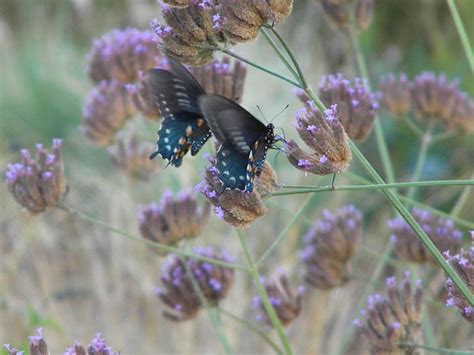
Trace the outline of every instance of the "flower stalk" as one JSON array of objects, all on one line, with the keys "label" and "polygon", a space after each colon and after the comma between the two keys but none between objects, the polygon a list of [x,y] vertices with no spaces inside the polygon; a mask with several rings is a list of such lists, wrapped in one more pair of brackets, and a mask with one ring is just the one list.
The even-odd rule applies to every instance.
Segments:
[{"label": "flower stalk", "polygon": [[471,71],[474,75],[474,53],[472,48],[466,31],[462,21],[454,0],[447,0],[448,5],[450,9],[454,22],[462,43],[466,56],[468,60]]}]

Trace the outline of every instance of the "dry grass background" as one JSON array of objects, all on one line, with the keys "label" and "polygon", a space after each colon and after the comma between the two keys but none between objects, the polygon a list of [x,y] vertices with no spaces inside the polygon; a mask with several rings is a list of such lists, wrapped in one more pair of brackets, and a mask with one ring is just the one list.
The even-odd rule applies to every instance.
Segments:
[{"label": "dry grass background", "polygon": [[[158,285],[161,259],[143,244],[131,240],[60,210],[52,209],[38,216],[31,216],[17,206],[7,192],[5,184],[0,185],[0,342],[20,346],[36,327],[43,326],[51,354],[60,353],[76,340],[86,345],[95,333],[101,332],[113,349],[124,354],[204,353],[221,354],[222,349],[204,310],[195,321],[172,323],[161,316],[162,306],[151,290]],[[175,191],[196,184],[205,161],[200,157],[187,160],[180,169],[163,169],[149,182],[130,181],[113,168],[103,151],[92,147],[77,130],[80,119],[80,108],[89,86],[84,71],[84,57],[90,38],[115,27],[132,24],[144,29],[151,17],[159,14],[153,1],[132,0],[116,2],[68,1],[36,1],[4,1],[5,19],[0,15],[1,59],[1,116],[0,167],[18,159],[18,148],[48,141],[57,136],[64,138],[65,164],[70,190],[65,203],[129,234],[139,235],[137,225],[137,206],[158,200],[166,187]],[[351,321],[358,316],[358,308],[366,302],[361,298],[369,286],[380,292],[384,289],[383,280],[371,280],[370,275],[388,240],[389,233],[384,223],[392,214],[381,195],[374,193],[337,193],[314,194],[303,219],[290,230],[286,238],[262,269],[262,274],[269,275],[280,265],[290,272],[294,286],[301,282],[301,269],[295,254],[302,236],[323,208],[333,209],[347,203],[353,203],[364,212],[364,233],[357,254],[351,262],[353,278],[346,286],[330,291],[310,290],[305,296],[302,314],[286,331],[296,354],[336,354],[352,329]],[[342,35],[327,26],[318,6],[312,2],[298,0],[293,15],[281,28],[299,57],[313,84],[326,72],[345,71],[349,76],[356,75]],[[472,347],[474,332],[453,310],[445,308],[435,296],[442,286],[441,272],[432,268],[404,265],[393,258],[383,274],[400,274],[408,267],[420,277],[430,275],[425,316],[436,345],[461,349]],[[269,119],[289,102],[290,108],[275,121],[290,135],[293,114],[299,105],[287,85],[250,69],[242,105],[255,112],[258,103]],[[273,197],[268,203],[271,211],[246,231],[253,255],[262,255],[307,196]],[[432,155],[428,171],[446,178],[466,177],[472,167],[473,149],[460,140],[457,157],[445,172],[449,151]],[[249,276],[237,271],[235,284],[221,308],[254,322],[251,304],[253,289]],[[270,353],[269,348],[252,332],[222,315],[223,328],[237,353]],[[223,246],[244,263],[239,244],[234,231],[215,217],[194,244]],[[389,121],[389,141],[406,140],[403,152],[394,152],[400,179],[410,175],[410,155],[416,154],[416,141]],[[404,70],[403,48],[371,45],[373,65],[370,70],[377,75],[391,65]],[[325,181],[293,171],[282,156],[276,158],[270,157],[281,182],[297,184],[317,184]],[[282,70],[262,40],[236,48],[244,56]],[[447,208],[461,191],[454,187],[438,191],[427,189],[422,199],[430,205]],[[144,140],[154,141],[156,127],[137,117],[126,130],[139,131]],[[365,353],[367,347],[357,334],[346,353]],[[472,221],[474,208],[472,194],[463,211],[463,218]],[[362,146],[379,169],[378,158],[370,141]],[[434,6],[425,1],[420,3],[433,11]],[[348,184],[350,180],[340,177],[337,183]],[[463,61],[461,49],[457,58]],[[417,71],[416,65],[406,70]],[[369,40],[377,36],[371,31]],[[434,66],[446,59],[438,59]]]}]

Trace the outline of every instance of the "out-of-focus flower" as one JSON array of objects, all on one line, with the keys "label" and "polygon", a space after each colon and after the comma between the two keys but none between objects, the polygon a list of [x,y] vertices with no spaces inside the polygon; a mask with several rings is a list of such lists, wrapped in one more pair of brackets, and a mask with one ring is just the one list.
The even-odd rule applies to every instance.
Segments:
[{"label": "out-of-focus flower", "polygon": [[144,72],[140,71],[138,74],[138,82],[136,83],[126,85],[127,90],[132,99],[136,109],[146,118],[157,121],[161,119],[161,114],[155,98],[151,91],[151,87],[148,81],[148,76]]},{"label": "out-of-focus flower", "polygon": [[347,281],[347,262],[354,253],[361,234],[362,226],[361,228],[362,217],[361,212],[351,204],[338,209],[333,214],[328,210],[324,210],[320,219],[316,220],[314,227],[309,230],[304,237],[304,249],[300,252],[300,256],[305,266],[305,279],[307,283],[314,287],[321,289],[329,289],[340,286]]},{"label": "out-of-focus flower", "polygon": [[130,177],[140,179],[147,180],[155,173],[158,168],[158,165],[153,163],[149,158],[149,156],[154,150],[154,144],[148,143],[140,143],[137,136],[133,135],[132,137],[126,140],[124,139],[119,139],[116,148],[109,148],[108,152],[113,164],[120,169]]},{"label": "out-of-focus flower", "polygon": [[247,71],[246,66],[239,61],[234,62],[233,66],[231,66],[229,57],[224,57],[221,61],[215,60],[205,66],[193,67],[188,68],[194,77],[201,85],[207,94],[217,94],[223,96],[240,103],[242,99],[245,80]]},{"label": "out-of-focus flower", "polygon": [[111,347],[106,344],[100,333],[98,333],[92,340],[91,342],[87,348],[87,354],[90,355],[117,355],[117,353],[112,352]]},{"label": "out-of-focus flower", "polygon": [[214,211],[217,217],[224,220],[234,226],[240,228],[245,228],[251,225],[255,219],[263,216],[268,211],[262,200],[264,198],[271,194],[277,185],[277,178],[276,174],[269,163],[265,162],[261,176],[255,178],[255,188],[251,193],[235,190],[223,190],[219,177],[218,171],[215,165],[215,159],[209,156],[210,167],[206,169],[204,176],[204,180],[196,186],[197,190],[204,194],[211,204],[215,206]]},{"label": "out-of-focus flower", "polygon": [[412,85],[412,97],[413,105],[416,117],[420,120],[439,120],[450,128],[454,128],[463,131],[470,132],[474,131],[474,102],[467,94],[459,90],[458,85],[458,81],[453,81],[449,82],[444,74],[438,76],[431,72],[424,72],[414,78]]},{"label": "out-of-focus flower", "polygon": [[[471,293],[474,293],[474,231],[471,231],[471,244],[470,248],[465,250],[463,249],[457,254],[451,256],[449,252],[445,252],[445,256],[449,263],[466,284]],[[468,302],[449,277],[446,282],[446,286],[448,293],[448,297],[445,305],[452,307],[455,306],[464,319],[471,323],[474,323],[474,309]]]},{"label": "out-of-focus flower", "polygon": [[[168,308],[162,312],[164,316],[175,321],[181,321],[194,318],[199,310],[203,305],[198,292],[194,287],[190,274],[191,274],[200,290],[203,297],[208,305],[213,306],[217,305],[219,301],[225,298],[233,283],[234,273],[232,269],[202,261],[195,260],[190,258],[181,258],[173,254],[170,258],[165,261],[162,273],[161,280],[163,288],[157,290],[157,294],[161,300]],[[222,261],[231,262],[232,258],[225,253],[218,254],[211,247],[194,249],[195,254]]]},{"label": "out-of-focus flower", "polygon": [[355,7],[355,19],[358,30],[366,30],[370,26],[373,17],[374,3],[375,0],[357,0]]},{"label": "out-of-focus flower", "polygon": [[93,41],[92,49],[88,56],[88,73],[91,80],[98,84],[104,80],[109,81],[116,80],[125,83],[135,82],[139,71],[143,71],[154,67],[159,63],[160,57],[160,53],[155,42],[154,35],[151,31],[143,31],[133,28],[126,28],[124,29],[116,29],[103,35],[102,37]]},{"label": "out-of-focus flower", "polygon": [[[428,211],[420,209],[413,209],[412,214],[414,218],[440,251],[444,251],[457,252],[461,245],[462,232],[456,229],[452,220],[443,218],[435,215]],[[388,227],[391,233],[391,239],[394,244],[395,255],[402,260],[422,263],[429,262],[435,265],[437,264],[435,260],[419,240],[415,233],[402,217],[398,217],[388,221]]]},{"label": "out-of-focus flower", "polygon": [[[298,317],[301,311],[304,288],[300,286],[296,292],[293,291],[286,275],[281,271],[276,279],[268,279],[262,278],[262,282],[265,288],[271,303],[280,321],[283,326],[288,326],[294,319]],[[257,313],[257,320],[267,325],[271,326],[271,321],[263,304],[259,296],[254,297],[253,305]]]},{"label": "out-of-focus flower", "polygon": [[414,354],[414,348],[408,344],[423,344],[421,322],[423,295],[423,286],[421,280],[417,281],[415,290],[413,292],[409,274],[398,286],[395,277],[389,277],[386,282],[387,296],[376,294],[369,296],[367,310],[361,310],[361,319],[354,320],[354,325],[359,328],[361,332],[367,339],[369,343],[369,349],[371,354]]},{"label": "out-of-focus flower", "polygon": [[126,88],[121,82],[115,81],[102,81],[96,88],[92,90],[89,96],[83,112],[83,120],[81,129],[90,140],[99,146],[105,146],[110,143],[114,135],[123,125],[128,118],[137,111]]},{"label": "out-of-focus flower", "polygon": [[182,240],[188,238],[193,238],[199,236],[207,224],[210,212],[210,206],[207,202],[204,207],[198,207],[197,199],[193,194],[187,191],[183,191],[174,199],[170,191],[164,193],[159,205],[154,202],[139,212],[138,220],[140,232],[143,238],[166,245],[173,245]]},{"label": "out-of-focus flower", "polygon": [[11,344],[4,344],[3,346],[6,351],[7,351],[8,355],[24,355],[24,351],[21,351],[11,346]]},{"label": "out-of-focus flower", "polygon": [[86,355],[86,352],[83,346],[77,342],[75,342],[70,348],[66,349],[66,351],[62,354],[65,355]]},{"label": "out-of-focus flower", "polygon": [[370,93],[365,80],[359,78],[355,78],[352,83],[343,77],[342,74],[322,76],[318,86],[320,99],[326,106],[337,105],[337,111],[339,119],[347,134],[352,139],[358,141],[364,141],[369,135],[373,126],[378,105],[374,94]]},{"label": "out-of-focus flower", "polygon": [[60,150],[61,148],[61,139],[53,139],[51,152],[43,148],[41,144],[36,144],[36,156],[34,160],[30,152],[26,149],[21,150],[22,161],[19,163],[9,164],[5,177],[8,189],[17,202],[27,209],[32,213],[38,213],[43,211],[49,206],[55,206],[59,201],[67,189],[66,179],[64,175],[64,168]]},{"label": "out-of-focus flower", "polygon": [[297,112],[295,126],[300,138],[313,150],[309,153],[303,151],[293,140],[289,140],[285,146],[285,152],[290,163],[299,170],[319,175],[323,175],[342,172],[348,168],[351,158],[351,152],[347,142],[346,135],[339,119],[339,109],[335,105],[328,109],[322,114],[311,101],[303,108]]},{"label": "out-of-focus flower", "polygon": [[49,355],[48,348],[43,336],[43,333],[42,328],[39,328],[36,335],[31,336],[28,338],[29,342],[29,351],[30,355]]},{"label": "out-of-focus flower", "polygon": [[323,9],[325,14],[333,25],[337,27],[342,28],[346,26],[348,22],[349,18],[349,5],[347,0],[320,0]]},{"label": "out-of-focus flower", "polygon": [[192,2],[189,0],[163,0],[163,2],[171,7],[188,7],[190,2]]},{"label": "out-of-focus flower", "polygon": [[242,42],[256,38],[260,27],[268,23],[280,23],[291,13],[293,0],[247,0],[237,1],[233,0],[211,1],[189,1],[187,7],[184,1],[173,1],[169,3],[163,3],[161,8],[163,17],[167,25],[162,25],[156,20],[152,20],[151,26],[158,37],[161,47],[166,54],[175,58],[181,62],[194,65],[200,65],[210,62],[216,47],[222,44]]},{"label": "out-of-focus flower", "polygon": [[396,117],[404,117],[410,108],[411,95],[410,92],[410,83],[406,75],[402,73],[397,79],[392,73],[382,78],[379,85],[380,91],[380,97],[382,105],[386,109]]}]

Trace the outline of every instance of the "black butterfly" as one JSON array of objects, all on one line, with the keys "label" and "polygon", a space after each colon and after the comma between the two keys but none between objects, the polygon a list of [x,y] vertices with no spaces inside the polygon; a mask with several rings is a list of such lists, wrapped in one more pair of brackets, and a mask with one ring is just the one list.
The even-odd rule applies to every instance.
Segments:
[{"label": "black butterfly", "polygon": [[274,127],[271,123],[266,126],[238,104],[222,96],[215,95],[200,96],[198,102],[215,138],[222,143],[216,155],[216,167],[219,171],[219,176],[224,189],[236,189],[248,192],[253,192],[253,183],[255,175],[260,176],[266,157],[267,151],[272,147],[276,140],[274,133]]},{"label": "black butterfly", "polygon": [[159,108],[163,121],[158,133],[157,148],[155,152],[151,154],[150,159],[160,155],[167,160],[169,165],[179,167],[185,154],[191,149],[191,155],[195,156],[210,137],[211,133],[198,104],[198,98],[206,94],[204,90],[184,66],[172,58],[168,58],[171,70],[159,69],[152,69],[148,71],[148,81]]}]

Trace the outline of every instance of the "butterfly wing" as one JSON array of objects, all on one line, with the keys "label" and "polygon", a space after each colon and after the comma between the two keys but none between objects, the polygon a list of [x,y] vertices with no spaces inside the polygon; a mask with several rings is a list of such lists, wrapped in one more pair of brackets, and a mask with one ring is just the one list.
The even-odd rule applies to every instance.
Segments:
[{"label": "butterfly wing", "polygon": [[216,156],[216,167],[219,171],[219,176],[225,188],[243,190],[253,192],[253,182],[255,175],[260,175],[266,157],[266,153],[273,143],[273,125],[266,126],[238,104],[224,97],[216,95],[208,95],[200,97],[199,102],[202,111],[213,133],[222,144]]},{"label": "butterfly wing", "polygon": [[190,150],[192,155],[196,155],[201,148],[212,134],[203,117],[198,102],[198,98],[205,93],[203,89],[187,70],[187,69],[174,59],[168,58],[171,70],[159,69],[153,69],[148,72],[148,82],[160,110],[163,120],[162,125],[158,132],[157,150],[149,157],[152,159],[157,155],[161,155],[164,159],[168,160],[169,164],[177,167],[181,165],[183,156]]}]

